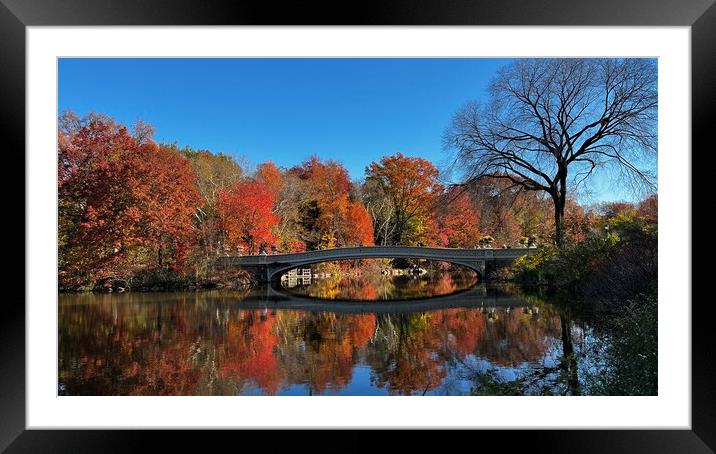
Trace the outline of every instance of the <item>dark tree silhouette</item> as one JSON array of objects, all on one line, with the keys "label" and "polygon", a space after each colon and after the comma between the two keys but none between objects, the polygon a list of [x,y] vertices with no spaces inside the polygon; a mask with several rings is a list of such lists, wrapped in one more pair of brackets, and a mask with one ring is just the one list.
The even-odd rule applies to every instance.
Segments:
[{"label": "dark tree silhouette", "polygon": [[504,67],[492,82],[487,103],[470,102],[457,112],[444,137],[446,149],[456,151],[456,161],[468,184],[484,177],[507,179],[519,189],[548,192],[554,202],[555,242],[561,248],[564,243],[564,216],[567,193],[573,190],[597,171],[603,171],[625,183],[650,189],[654,187],[655,175],[653,171],[657,150],[657,67],[654,59],[524,59]]}]

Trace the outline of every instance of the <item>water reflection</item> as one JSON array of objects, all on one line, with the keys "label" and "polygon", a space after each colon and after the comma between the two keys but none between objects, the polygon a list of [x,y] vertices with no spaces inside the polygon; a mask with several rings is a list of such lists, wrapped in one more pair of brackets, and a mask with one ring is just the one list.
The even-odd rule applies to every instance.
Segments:
[{"label": "water reflection", "polygon": [[477,274],[466,269],[453,269],[449,271],[427,271],[423,269],[407,270],[388,269],[379,274],[375,272],[351,274],[336,272],[327,272],[320,268],[296,268],[281,277],[280,288],[289,293],[316,298],[335,300],[382,301],[424,298],[447,295],[475,287],[478,281]]},{"label": "water reflection", "polygon": [[[425,394],[454,395],[491,393],[496,383],[524,375],[526,371],[546,371],[535,392],[543,393],[544,385],[554,392],[569,393],[555,388],[569,382],[560,381],[565,338],[583,343],[586,331],[567,322],[549,305],[537,304],[511,292],[482,285],[464,293],[447,293],[441,298],[390,303],[321,301],[282,294],[268,287],[246,294],[228,292],[91,295],[60,295],[59,318],[59,386],[61,395],[155,395],[330,394],[368,395],[375,394]],[[532,388],[526,387],[519,392],[532,393]],[[546,384],[547,379],[560,383]]]}]

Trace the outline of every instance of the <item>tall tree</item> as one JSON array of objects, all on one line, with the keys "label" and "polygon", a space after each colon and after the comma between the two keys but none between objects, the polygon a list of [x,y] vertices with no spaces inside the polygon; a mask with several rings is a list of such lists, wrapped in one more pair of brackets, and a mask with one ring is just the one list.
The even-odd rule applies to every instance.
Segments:
[{"label": "tall tree", "polygon": [[180,267],[192,236],[192,216],[200,202],[190,165],[181,155],[157,146],[146,133],[151,130],[140,124],[143,136],[135,137],[124,127],[103,116],[93,115],[83,119],[71,114],[61,116],[58,146],[58,183],[61,280],[70,285],[80,285],[108,275],[131,277],[131,272],[147,267]]},{"label": "tall tree", "polygon": [[523,59],[503,68],[491,84],[487,104],[470,102],[457,112],[445,135],[446,148],[456,150],[457,160],[469,181],[490,176],[504,178],[522,189],[547,192],[554,201],[555,243],[561,248],[564,243],[564,216],[568,192],[600,170],[625,178],[631,183],[652,187],[655,181],[653,169],[657,150],[657,68],[655,60],[643,59]]},{"label": "tall tree", "polygon": [[374,227],[374,240],[376,244],[385,245],[390,244],[394,235],[395,226],[394,217],[395,212],[391,198],[383,191],[379,182],[375,180],[368,179],[363,184],[361,190],[362,200],[366,208],[372,219]]},{"label": "tall tree", "polygon": [[362,204],[353,202],[348,205],[347,214],[347,227],[345,233],[344,243],[349,246],[356,245],[364,245],[366,246],[374,244],[374,233],[373,224],[370,216]]},{"label": "tall tree", "polygon": [[284,185],[284,179],[280,169],[275,164],[273,161],[270,160],[258,166],[256,174],[256,179],[261,182],[265,183],[276,199],[280,194]]},{"label": "tall tree", "polygon": [[146,138],[147,142],[141,146],[145,149],[145,155],[136,165],[135,181],[128,181],[124,183],[134,187],[134,194],[142,217],[137,220],[142,229],[142,236],[148,244],[152,244],[157,252],[157,266],[162,268],[170,265],[178,269],[187,257],[195,237],[192,221],[197,209],[202,202],[195,185],[196,179],[189,162],[178,153],[158,146]]},{"label": "tall tree", "polygon": [[441,244],[447,247],[474,247],[480,238],[480,215],[468,193],[455,188],[451,191],[448,191],[440,197],[437,210],[438,236]]},{"label": "tall tree", "polygon": [[305,231],[303,221],[307,206],[310,200],[308,193],[306,182],[299,177],[295,172],[289,171],[283,174],[282,185],[282,189],[275,204],[276,208],[275,213],[279,216],[280,220],[276,228],[280,248],[282,251],[299,252],[306,250],[306,242],[310,240],[310,235]]},{"label": "tall tree", "polygon": [[264,183],[252,180],[246,180],[239,182],[227,189],[220,191],[218,195],[218,211],[222,226],[226,232],[227,240],[231,246],[245,248],[249,254],[257,254],[261,245],[272,245],[277,241],[272,231],[280,219],[273,213],[274,199],[269,189]]},{"label": "tall tree", "polygon": [[298,177],[302,183],[301,200],[297,201],[301,206],[301,220],[302,236],[309,246],[327,247],[332,248],[343,244],[348,227],[347,219],[351,185],[347,170],[339,163],[333,160],[321,161],[317,156],[313,156],[301,165],[290,169],[288,173]]},{"label": "tall tree", "polygon": [[411,226],[419,229],[428,224],[429,219],[432,215],[435,198],[440,194],[442,188],[438,181],[439,172],[431,162],[422,158],[408,157],[399,152],[394,155],[383,157],[379,163],[373,162],[366,168],[367,180],[373,182],[391,202],[393,212],[392,216],[394,224],[393,234],[391,240],[392,244],[401,244],[407,241],[409,236],[413,242],[417,237],[409,231]]},{"label": "tall tree", "polygon": [[181,154],[189,161],[196,177],[196,185],[202,200],[195,213],[195,221],[197,232],[197,246],[192,253],[196,276],[211,272],[215,258],[224,251],[224,235],[220,228],[217,212],[217,202],[219,192],[232,186],[243,178],[244,172],[241,166],[233,157],[220,153],[213,153],[207,150],[196,150],[189,147],[180,148],[173,144],[163,146],[163,147]]},{"label": "tall tree", "polygon": [[347,227],[346,220],[349,201],[350,180],[346,169],[340,163],[330,160],[324,163],[314,156],[309,161],[307,165],[307,177],[311,184],[310,187],[313,193],[313,197],[318,208],[318,216],[316,222],[316,227],[321,233],[321,245],[328,247],[335,247]]}]

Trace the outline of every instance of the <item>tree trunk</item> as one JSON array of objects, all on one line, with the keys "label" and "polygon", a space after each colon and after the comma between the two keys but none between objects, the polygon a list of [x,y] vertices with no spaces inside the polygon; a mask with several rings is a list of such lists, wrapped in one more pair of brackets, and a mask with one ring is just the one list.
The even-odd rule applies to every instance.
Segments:
[{"label": "tree trunk", "polygon": [[556,190],[552,195],[554,203],[555,227],[555,243],[560,250],[563,250],[565,239],[564,216],[566,201],[566,187],[567,169],[565,168],[558,173],[558,186]]},{"label": "tree trunk", "polygon": [[554,213],[555,217],[555,243],[560,250],[564,247],[564,205],[560,205],[560,201],[555,199],[555,209]]}]

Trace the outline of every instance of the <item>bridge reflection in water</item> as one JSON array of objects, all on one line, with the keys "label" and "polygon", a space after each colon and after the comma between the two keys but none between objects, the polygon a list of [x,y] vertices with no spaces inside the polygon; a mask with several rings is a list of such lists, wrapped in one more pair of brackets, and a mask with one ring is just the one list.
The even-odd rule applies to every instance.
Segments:
[{"label": "bridge reflection in water", "polygon": [[236,303],[241,307],[251,309],[288,309],[309,311],[313,312],[320,311],[352,314],[367,313],[409,313],[458,308],[482,308],[488,310],[496,308],[503,308],[526,307],[530,304],[521,297],[501,292],[497,289],[490,288],[483,284],[445,295],[431,296],[398,300],[376,301],[344,300],[330,300],[291,293],[277,285],[265,285]]}]

